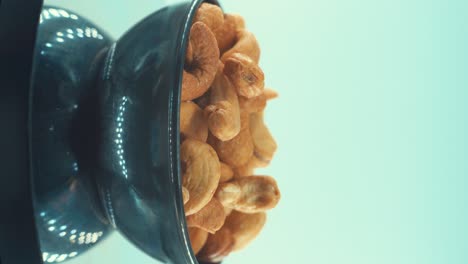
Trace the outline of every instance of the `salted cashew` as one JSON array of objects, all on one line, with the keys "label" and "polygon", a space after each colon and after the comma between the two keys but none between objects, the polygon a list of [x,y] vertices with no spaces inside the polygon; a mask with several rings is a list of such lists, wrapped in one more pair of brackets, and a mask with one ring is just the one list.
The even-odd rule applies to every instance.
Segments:
[{"label": "salted cashew", "polygon": [[241,111],[245,111],[250,113],[255,112],[260,112],[264,110],[266,106],[267,100],[265,95],[263,94],[255,97],[249,98],[248,98],[241,96],[239,98],[239,104]]},{"label": "salted cashew", "polygon": [[241,96],[245,97],[250,98],[262,95],[265,86],[264,81],[264,74],[260,67],[258,66],[257,62],[253,61],[249,56],[235,52],[226,57],[223,56],[224,68],[223,72],[228,78],[236,89],[237,93]]},{"label": "salted cashew", "polygon": [[208,135],[208,124],[204,116],[204,112],[198,105],[194,103],[189,101],[190,102],[182,102],[180,108],[180,132],[184,138],[190,138],[205,142],[206,142]]},{"label": "salted cashew", "polygon": [[208,126],[210,131],[214,136],[223,141],[229,140],[235,137],[239,132],[241,127],[240,120],[240,114],[238,97],[234,88],[229,81],[223,74],[221,68],[217,74],[210,90],[210,104],[205,109],[205,113],[208,119]]},{"label": "salted cashew", "polygon": [[277,98],[279,95],[277,94],[279,93],[274,90],[270,88],[265,88],[263,93],[266,98],[266,100],[269,100]]},{"label": "salted cashew", "polygon": [[229,49],[233,47],[236,41],[237,36],[237,32],[245,28],[245,24],[244,20],[240,15],[234,14],[224,14],[224,22],[221,27],[218,28],[214,31],[217,41],[220,52],[222,54]]},{"label": "salted cashew", "polygon": [[223,205],[216,199],[212,198],[210,202],[198,212],[194,214],[187,216],[186,220],[189,227],[197,227],[206,231],[210,233],[214,233],[220,229],[224,223],[226,218]]},{"label": "salted cashew", "polygon": [[219,58],[219,50],[217,46],[216,38],[209,28],[202,22],[197,22],[192,25],[190,33],[189,40],[193,54],[191,63],[185,63],[182,82],[182,89],[181,100],[184,101],[192,100],[204,94],[209,88],[214,79],[218,68]]},{"label": "salted cashew", "polygon": [[208,143],[213,146],[217,153],[221,161],[232,167],[238,167],[247,163],[251,156],[253,155],[254,147],[249,127],[249,118],[248,114],[241,114],[241,127],[240,131],[232,140],[222,141],[209,134]]},{"label": "salted cashew", "polygon": [[248,177],[239,177],[225,183],[220,184],[216,192],[215,197],[226,207],[232,208],[235,210],[246,213],[251,213],[262,212],[274,208],[278,203],[281,196],[275,179],[269,176],[250,176]]},{"label": "salted cashew", "polygon": [[186,139],[182,144],[180,148],[180,155],[181,165],[184,171],[182,185],[190,192],[190,198],[184,206],[186,215],[190,215],[195,213],[202,209],[211,200],[218,185],[220,176],[220,165],[218,157],[214,149],[209,145],[200,141],[192,139]]},{"label": "salted cashew", "polygon": [[[266,221],[266,213],[262,212],[261,213],[247,214],[238,211],[234,211],[227,217],[224,228],[229,229],[234,240],[234,245],[231,251],[237,251],[243,248],[249,244],[254,238],[258,236],[264,225]],[[207,243],[205,246],[209,244]]]},{"label": "salted cashew", "polygon": [[224,258],[230,254],[234,246],[235,242],[230,230],[224,226],[218,231],[214,234],[209,234],[208,238],[204,246],[197,256],[199,260],[208,262],[213,263],[222,261]]},{"label": "salted cashew", "polygon": [[236,41],[233,47],[222,54],[221,61],[225,62],[226,59],[230,57],[235,53],[240,53],[245,55],[249,57],[257,64],[258,64],[260,57],[260,48],[258,43],[253,33],[243,29],[236,31]]},{"label": "salted cashew", "polygon": [[208,232],[205,231],[201,229],[194,227],[189,227],[188,229],[193,253],[196,255],[202,249],[206,242],[208,237]]},{"label": "salted cashew", "polygon": [[263,112],[250,113],[250,129],[253,142],[254,146],[254,155],[260,160],[264,162],[269,163],[272,159],[277,148],[276,142],[266,126],[263,119]]},{"label": "salted cashew", "polygon": [[182,191],[183,203],[186,204],[190,198],[190,195],[188,190],[183,185],[182,187]]},{"label": "salted cashew", "polygon": [[233,178],[234,174],[234,173],[231,167],[228,165],[222,162],[220,162],[220,166],[221,172],[220,180],[219,183],[228,181]]},{"label": "salted cashew", "polygon": [[219,6],[212,4],[206,3],[202,3],[199,7],[196,13],[194,18],[194,22],[199,22],[199,21],[204,23],[213,31],[217,29],[223,25],[224,21],[224,16],[223,12]]}]

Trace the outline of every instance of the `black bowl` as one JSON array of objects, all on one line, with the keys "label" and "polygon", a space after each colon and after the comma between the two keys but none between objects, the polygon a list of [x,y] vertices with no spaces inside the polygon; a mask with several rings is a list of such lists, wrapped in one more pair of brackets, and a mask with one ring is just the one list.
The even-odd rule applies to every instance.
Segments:
[{"label": "black bowl", "polygon": [[118,230],[130,241],[150,256],[167,263],[198,263],[191,249],[186,223],[181,192],[181,179],[179,155],[179,114],[181,82],[187,41],[192,19],[202,0],[196,0],[166,7],[152,14],[133,27],[116,42],[97,26],[71,11],[53,7],[43,7],[35,50],[34,82],[31,95],[32,109],[31,117],[32,153],[35,194],[35,208],[41,248],[45,260],[52,262],[74,257],[94,245],[114,229]]}]

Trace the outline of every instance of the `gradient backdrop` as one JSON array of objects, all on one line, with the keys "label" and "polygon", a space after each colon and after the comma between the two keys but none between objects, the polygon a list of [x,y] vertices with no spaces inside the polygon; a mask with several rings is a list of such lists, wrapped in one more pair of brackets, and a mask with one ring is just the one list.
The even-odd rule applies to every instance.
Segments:
[{"label": "gradient backdrop", "polygon": [[[279,149],[271,167],[263,172],[275,176],[282,191],[282,199],[278,207],[271,212],[265,228],[257,239],[245,250],[229,257],[225,264],[284,263],[343,264],[468,264],[468,215],[467,211],[468,141],[468,103],[468,5],[466,1],[446,0],[315,0],[309,1],[223,0],[222,4],[227,12],[238,12],[246,18],[248,28],[256,34],[262,48],[261,65],[266,73],[267,85],[280,91],[281,97],[269,104],[266,119],[279,144]],[[94,20],[115,37],[119,36],[134,23],[163,5],[175,1],[137,0],[128,1],[118,0],[46,0],[47,3],[71,8]],[[93,250],[69,263],[134,263],[145,264],[158,263],[145,256],[116,234],[103,243],[100,250]]]}]

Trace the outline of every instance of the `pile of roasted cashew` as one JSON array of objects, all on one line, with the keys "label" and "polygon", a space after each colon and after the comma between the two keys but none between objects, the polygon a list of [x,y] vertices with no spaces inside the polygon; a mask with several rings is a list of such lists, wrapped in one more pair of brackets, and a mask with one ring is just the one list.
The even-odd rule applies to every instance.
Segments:
[{"label": "pile of roasted cashew", "polygon": [[242,249],[258,235],[266,221],[266,211],[276,206],[280,198],[280,194],[276,181],[270,176],[254,175],[254,169],[269,165],[277,148],[277,144],[264,123],[263,114],[267,101],[278,96],[275,91],[265,88],[263,72],[259,66],[260,48],[254,35],[246,30],[243,18],[238,15],[224,14],[218,6],[204,2],[197,11],[190,33],[185,60],[182,89],[180,114],[181,152],[181,166],[183,173],[183,185],[182,189],[186,218],[193,250],[199,260],[210,262],[218,262],[234,251]]}]

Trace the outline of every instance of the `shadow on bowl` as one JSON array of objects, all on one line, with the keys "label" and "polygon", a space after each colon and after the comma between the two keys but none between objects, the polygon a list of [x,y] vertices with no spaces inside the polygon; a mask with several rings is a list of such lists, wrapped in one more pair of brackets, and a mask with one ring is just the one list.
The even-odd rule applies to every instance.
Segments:
[{"label": "shadow on bowl", "polygon": [[[49,256],[65,259],[75,257],[95,245],[115,228],[140,249],[154,258],[167,263],[198,263],[191,249],[186,223],[181,191],[181,173],[179,157],[179,113],[182,76],[187,41],[192,19],[202,0],[196,0],[166,7],[150,15],[133,27],[115,42],[100,28],[72,11],[54,7],[43,7],[35,49],[35,56],[32,93],[31,134],[36,220],[44,261],[49,260]],[[206,1],[217,5],[218,1]]]}]

